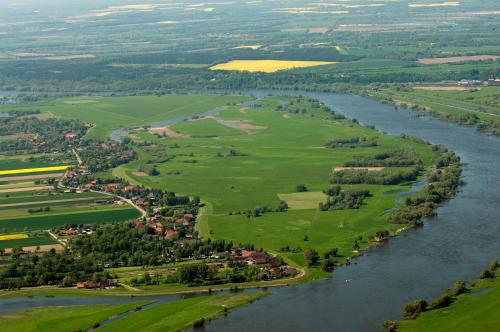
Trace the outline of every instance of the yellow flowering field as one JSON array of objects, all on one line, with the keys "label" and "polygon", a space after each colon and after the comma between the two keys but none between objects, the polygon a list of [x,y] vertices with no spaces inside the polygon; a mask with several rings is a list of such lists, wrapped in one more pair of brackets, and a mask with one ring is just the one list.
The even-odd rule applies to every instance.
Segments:
[{"label": "yellow flowering field", "polygon": [[65,170],[73,166],[69,165],[65,165],[63,166],[54,166],[48,167],[32,168],[22,169],[6,170],[2,170],[0,171],[0,175],[10,175],[15,174],[34,173],[43,172],[58,171]]},{"label": "yellow flowering field", "polygon": [[29,238],[27,234],[8,234],[6,235],[0,235],[0,241],[7,240],[13,240]]},{"label": "yellow flowering field", "polygon": [[298,61],[276,60],[233,60],[226,63],[219,64],[214,66],[210,67],[211,70],[224,70],[237,71],[260,72],[272,73],[273,72],[295,68],[300,68],[324,65],[333,64],[337,62],[315,61]]}]

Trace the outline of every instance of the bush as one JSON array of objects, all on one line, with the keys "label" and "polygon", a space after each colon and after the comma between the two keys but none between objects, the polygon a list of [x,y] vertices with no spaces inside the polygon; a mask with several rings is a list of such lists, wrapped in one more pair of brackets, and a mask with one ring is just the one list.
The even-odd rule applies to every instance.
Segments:
[{"label": "bush", "polygon": [[434,300],[430,305],[430,309],[437,309],[446,307],[452,304],[454,300],[450,295],[446,294],[444,295],[443,295]]},{"label": "bush", "polygon": [[302,184],[296,186],[296,191],[299,192],[306,192],[308,191],[306,186]]},{"label": "bush", "polygon": [[397,330],[397,323],[396,321],[388,320],[383,322],[382,327],[385,331],[390,332],[396,332]]},{"label": "bush", "polygon": [[427,309],[427,304],[426,300],[418,299],[404,305],[403,312],[403,317],[406,319],[415,319],[419,314]]},{"label": "bush", "polygon": [[464,293],[468,291],[468,290],[464,281],[456,281],[453,287],[448,293],[452,296],[457,296]]}]

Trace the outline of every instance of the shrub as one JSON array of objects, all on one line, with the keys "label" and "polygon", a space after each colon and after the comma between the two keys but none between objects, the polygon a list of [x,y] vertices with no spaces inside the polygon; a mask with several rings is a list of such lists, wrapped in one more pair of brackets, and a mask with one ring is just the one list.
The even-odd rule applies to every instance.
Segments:
[{"label": "shrub", "polygon": [[404,305],[403,312],[403,317],[406,319],[415,319],[419,314],[427,309],[427,304],[426,300],[418,299]]}]

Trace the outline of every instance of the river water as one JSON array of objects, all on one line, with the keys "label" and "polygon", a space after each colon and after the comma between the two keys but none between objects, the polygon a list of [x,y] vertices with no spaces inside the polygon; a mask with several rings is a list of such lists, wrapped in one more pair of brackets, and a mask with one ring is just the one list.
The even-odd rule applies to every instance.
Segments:
[{"label": "river water", "polygon": [[[396,110],[390,106],[357,96],[326,93],[286,92],[286,94],[301,94],[319,99],[338,112],[393,135],[405,134],[414,135],[436,144],[444,144],[460,155],[464,164],[463,177],[467,183],[456,197],[438,210],[438,216],[425,221],[425,226],[392,239],[383,247],[371,249],[349,266],[337,268],[331,278],[304,285],[270,289],[271,295],[248,306],[236,309],[229,316],[207,323],[205,331],[380,331],[381,322],[388,319],[400,319],[401,305],[415,298],[431,299],[439,295],[457,279],[474,279],[491,260],[500,257],[500,175],[498,171],[500,164],[500,138],[484,135],[474,130],[428,117],[423,117],[406,110]],[[0,300],[0,310],[12,312],[12,307],[23,308],[30,306],[59,304],[60,299],[25,298],[16,300]],[[120,299],[76,299],[68,299],[68,304],[101,303],[114,303]],[[260,97],[272,91],[253,90],[243,92]]]},{"label": "river water", "polygon": [[[364,124],[374,125],[379,129],[393,135],[406,134],[415,135],[436,144],[444,144],[460,155],[464,164],[463,176],[466,184],[455,198],[438,210],[438,216],[425,221],[425,226],[390,240],[385,246],[369,250],[352,265],[339,268],[335,271],[332,278],[308,284],[271,290],[272,295],[249,306],[237,309],[226,317],[207,324],[205,331],[380,331],[382,321],[389,319],[401,319],[400,313],[403,304],[416,298],[433,299],[449,287],[458,279],[473,279],[494,259],[500,256],[500,138],[480,134],[472,128],[463,127],[429,117],[417,117],[415,113],[405,110],[396,110],[392,107],[359,96],[324,93],[288,92],[285,94],[301,94],[319,99],[335,110]],[[259,97],[271,91],[245,91]]]}]

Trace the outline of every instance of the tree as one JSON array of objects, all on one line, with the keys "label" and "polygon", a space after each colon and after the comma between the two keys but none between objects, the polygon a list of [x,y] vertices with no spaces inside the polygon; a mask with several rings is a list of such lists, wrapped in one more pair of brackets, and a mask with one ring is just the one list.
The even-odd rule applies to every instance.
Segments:
[{"label": "tree", "polygon": [[306,259],[306,263],[307,261],[309,267],[315,266],[318,262],[320,258],[319,254],[314,250],[312,249],[310,250],[306,250],[304,253],[304,258]]},{"label": "tree", "polygon": [[155,166],[149,171],[148,175],[151,176],[158,176],[160,174],[158,170],[157,170]]},{"label": "tree", "polygon": [[331,257],[336,257],[338,254],[338,248],[334,247],[324,254],[324,258],[327,259]]},{"label": "tree", "polygon": [[289,207],[287,203],[284,201],[280,201],[280,203],[277,209],[275,210],[278,212],[283,212],[287,211]]},{"label": "tree", "polygon": [[306,186],[304,184],[300,184],[296,186],[296,191],[299,192],[306,192],[308,191]]},{"label": "tree", "polygon": [[328,272],[332,272],[334,268],[335,264],[335,260],[330,258],[323,260],[321,266],[323,271]]}]

